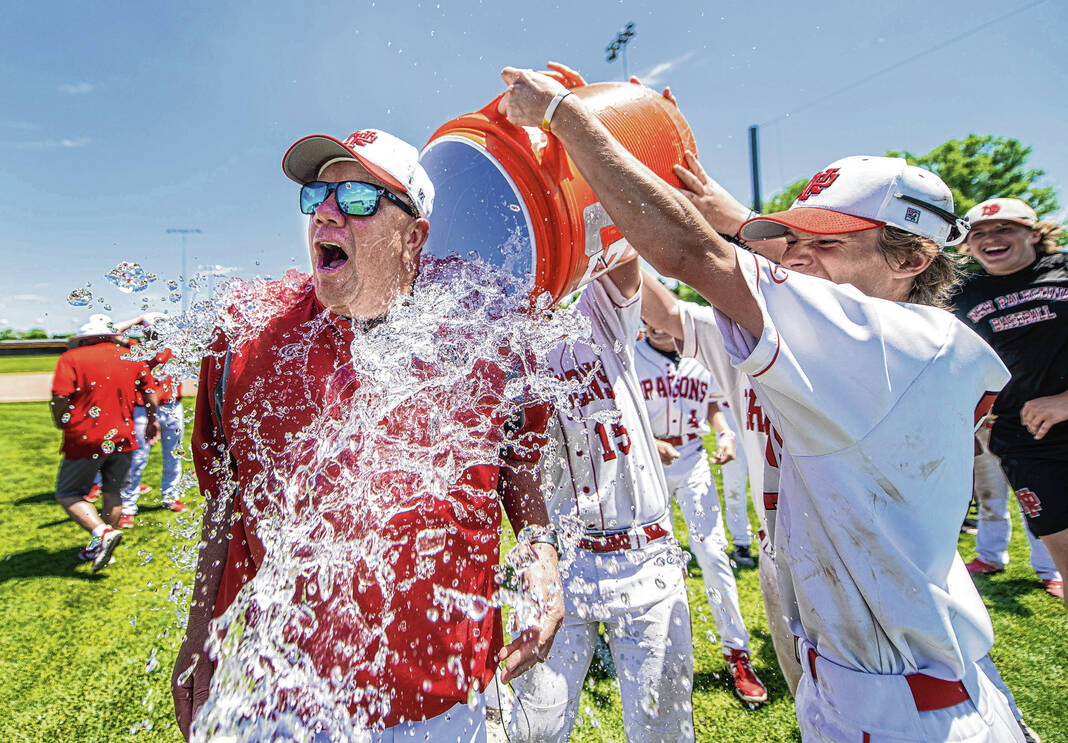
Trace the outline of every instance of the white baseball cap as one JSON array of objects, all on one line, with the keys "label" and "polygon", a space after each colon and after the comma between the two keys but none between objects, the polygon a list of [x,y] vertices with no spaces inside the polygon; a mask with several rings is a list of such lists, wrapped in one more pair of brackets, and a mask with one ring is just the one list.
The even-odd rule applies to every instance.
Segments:
[{"label": "white baseball cap", "polygon": [[422,217],[428,218],[432,210],[434,195],[434,187],[428,175],[418,161],[419,153],[415,147],[388,133],[377,129],[367,129],[354,132],[342,141],[326,135],[313,135],[298,139],[283,156],[282,168],[286,176],[302,185],[317,180],[325,166],[339,160],[355,160],[388,185],[406,193]]},{"label": "white baseball cap", "polygon": [[79,338],[92,337],[104,335],[115,335],[116,331],[112,325],[111,318],[104,314],[95,314],[90,316],[88,321],[80,327],[76,336]]},{"label": "white baseball cap", "polygon": [[967,212],[966,218],[971,226],[984,221],[999,220],[1013,221],[1032,228],[1038,221],[1037,214],[1027,203],[1015,198],[995,198],[983,202],[975,206]]},{"label": "white baseball cap", "polygon": [[790,228],[814,234],[837,234],[855,232],[890,225],[931,240],[940,245],[960,243],[967,233],[967,222],[953,214],[953,196],[948,186],[934,173],[907,163],[905,159],[873,156],[851,156],[836,161],[812,177],[789,210],[756,217],[743,224],[738,235],[746,240],[759,240],[780,237]]}]

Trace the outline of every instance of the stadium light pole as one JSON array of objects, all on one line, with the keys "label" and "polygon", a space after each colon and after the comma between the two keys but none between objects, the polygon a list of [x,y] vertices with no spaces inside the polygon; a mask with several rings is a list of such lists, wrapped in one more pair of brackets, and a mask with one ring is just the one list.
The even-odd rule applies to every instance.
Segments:
[{"label": "stadium light pole", "polygon": [[184,315],[188,309],[188,303],[187,294],[189,277],[187,275],[187,252],[186,239],[189,234],[201,234],[200,228],[167,228],[166,232],[170,234],[176,234],[180,235],[181,241],[181,256],[182,282],[181,286],[182,294],[182,311]]},{"label": "stadium light pole", "polygon": [[611,63],[618,57],[622,57],[623,75],[623,80],[627,81],[629,78],[627,67],[626,54],[626,44],[636,35],[635,24],[629,21],[624,28],[618,32],[615,37],[605,48],[606,54],[606,61]]}]

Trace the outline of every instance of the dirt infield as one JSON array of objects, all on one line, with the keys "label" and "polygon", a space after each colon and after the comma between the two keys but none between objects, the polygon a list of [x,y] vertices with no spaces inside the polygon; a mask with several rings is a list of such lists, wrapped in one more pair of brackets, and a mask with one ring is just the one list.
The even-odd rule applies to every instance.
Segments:
[{"label": "dirt infield", "polygon": [[[51,399],[51,389],[52,373],[47,371],[42,373],[17,373],[0,375],[0,403],[7,402],[32,402],[47,401]],[[182,395],[186,397],[196,396],[196,382],[188,380],[182,383]]]}]

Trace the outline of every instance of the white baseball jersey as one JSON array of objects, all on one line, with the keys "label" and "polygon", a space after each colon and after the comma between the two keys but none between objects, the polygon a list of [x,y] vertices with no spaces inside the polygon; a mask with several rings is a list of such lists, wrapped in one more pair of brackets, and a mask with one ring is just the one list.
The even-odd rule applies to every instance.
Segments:
[{"label": "white baseball jersey", "polygon": [[709,403],[717,401],[721,396],[711,379],[709,370],[691,358],[682,358],[677,362],[654,348],[645,340],[636,344],[635,353],[636,370],[653,434],[660,439],[677,437],[684,438],[690,435],[700,438],[709,434],[711,429],[707,420]]},{"label": "white baseball jersey", "polygon": [[589,318],[592,328],[592,341],[602,352],[585,342],[562,344],[550,354],[549,365],[556,376],[581,382],[581,389],[572,396],[570,409],[559,409],[549,431],[557,446],[549,471],[554,488],[547,504],[550,517],[557,521],[564,514],[578,517],[587,531],[616,531],[658,522],[668,518],[668,494],[635,372],[634,350],[640,322],[641,292],[628,299],[623,297],[606,275],[586,286],[575,307]]},{"label": "white baseball jersey", "polygon": [[986,408],[1009,377],[1007,370],[987,344],[946,311],[867,297],[854,288],[791,272],[759,256],[738,250],[738,262],[763,315],[764,331],[757,339],[716,310],[713,315],[733,364],[752,379],[758,397],[781,439],[780,490],[774,540],[782,605],[792,630],[812,643],[821,656],[846,667],[877,674],[925,673],[945,679],[959,679],[988,652],[994,639],[989,617],[957,551],[957,534],[971,497],[973,434],[978,405]]},{"label": "white baseball jersey", "polygon": [[[720,404],[734,419],[734,429],[738,434],[749,472],[749,482],[755,508],[762,529],[767,527],[762,497],[770,422],[759,401],[749,377],[733,366],[715,317],[713,308],[689,302],[679,302],[678,306],[684,331],[682,355],[696,360],[709,370],[722,398]],[[762,539],[762,546],[767,546]]]}]

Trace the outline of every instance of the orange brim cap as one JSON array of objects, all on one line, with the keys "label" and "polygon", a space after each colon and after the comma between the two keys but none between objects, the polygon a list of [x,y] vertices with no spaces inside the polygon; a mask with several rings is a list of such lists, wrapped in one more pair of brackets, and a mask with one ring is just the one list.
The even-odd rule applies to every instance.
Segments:
[{"label": "orange brim cap", "polygon": [[824,208],[806,207],[799,207],[784,211],[759,216],[744,222],[739,231],[739,237],[747,241],[767,240],[782,237],[790,229],[808,233],[825,235],[857,232],[884,226],[885,222],[863,218]]}]

